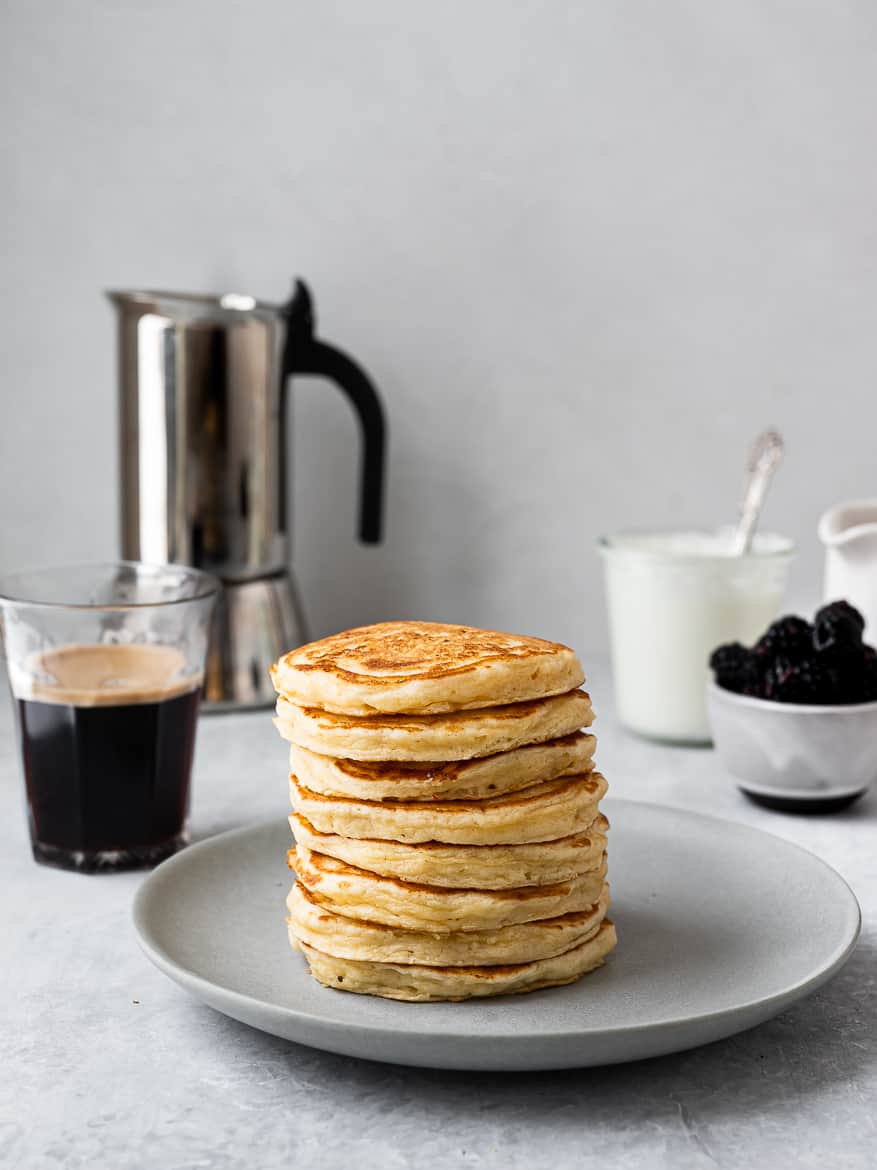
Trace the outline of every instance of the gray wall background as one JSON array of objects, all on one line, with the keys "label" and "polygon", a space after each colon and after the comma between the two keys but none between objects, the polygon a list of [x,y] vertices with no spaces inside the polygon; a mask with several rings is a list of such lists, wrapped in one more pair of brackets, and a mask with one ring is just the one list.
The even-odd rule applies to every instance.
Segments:
[{"label": "gray wall background", "polygon": [[781,3],[774,0],[539,3],[534,0],[155,2],[14,0],[3,7],[2,51],[2,448],[0,452],[0,569],[112,555],[116,550],[114,325],[101,288],[133,285],[246,292],[281,300],[295,272],[313,283],[322,333],[357,355],[383,389],[392,427],[386,545],[373,550],[354,543],[357,430],[344,399],[317,380],[296,384],[294,422],[295,566],[315,632],[396,614],[461,620],[554,635],[591,654],[606,645],[596,535],[619,526],[710,524],[734,518],[745,447],[766,423],[783,429],[790,454],[768,503],[766,522],[800,542],[793,593],[816,599],[822,563],[814,526],[822,508],[846,496],[877,494],[874,442],[877,353],[877,8],[868,0]]}]

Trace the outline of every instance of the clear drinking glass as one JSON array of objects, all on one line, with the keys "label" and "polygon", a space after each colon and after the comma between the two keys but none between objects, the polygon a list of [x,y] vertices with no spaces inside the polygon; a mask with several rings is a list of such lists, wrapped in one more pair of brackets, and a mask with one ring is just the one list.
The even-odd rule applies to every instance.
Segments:
[{"label": "clear drinking glass", "polygon": [[185,567],[121,562],[53,568],[0,579],[4,642],[22,756],[32,848],[36,861],[86,871],[130,868],[154,864],[185,844],[190,775],[211,613],[219,583],[208,575]]},{"label": "clear drinking glass", "polygon": [[733,641],[751,644],[780,612],[794,546],[789,539],[767,534],[757,534],[750,552],[742,556],[730,555],[730,533],[624,533],[601,539],[598,546],[603,557],[617,710],[620,720],[629,728],[648,737],[683,743],[708,743],[711,737],[706,704],[709,654],[720,644]]}]

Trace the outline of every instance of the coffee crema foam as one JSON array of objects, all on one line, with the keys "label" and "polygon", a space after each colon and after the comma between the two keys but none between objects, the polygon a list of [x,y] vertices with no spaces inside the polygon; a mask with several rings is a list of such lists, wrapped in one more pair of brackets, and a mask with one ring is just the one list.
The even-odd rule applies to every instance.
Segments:
[{"label": "coffee crema foam", "polygon": [[38,653],[29,660],[25,668],[12,668],[12,691],[16,698],[86,707],[155,703],[193,691],[201,686],[202,674],[186,674],[186,660],[181,651],[171,646],[133,643],[104,643],[100,644],[70,644]]}]

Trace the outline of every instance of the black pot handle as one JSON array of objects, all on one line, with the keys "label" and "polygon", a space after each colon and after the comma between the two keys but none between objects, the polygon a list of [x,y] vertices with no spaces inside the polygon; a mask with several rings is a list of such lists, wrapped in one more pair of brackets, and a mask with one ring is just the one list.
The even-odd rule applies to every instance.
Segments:
[{"label": "black pot handle", "polygon": [[296,374],[320,375],[331,379],[347,394],[357,413],[362,429],[363,451],[360,498],[360,514],[359,537],[364,543],[379,543],[382,535],[386,425],[383,409],[376,389],[366,373],[342,351],[314,337],[315,324],[312,299],[309,290],[303,281],[296,279],[291,300],[284,307],[287,323],[281,377],[284,387],[288,376]]}]

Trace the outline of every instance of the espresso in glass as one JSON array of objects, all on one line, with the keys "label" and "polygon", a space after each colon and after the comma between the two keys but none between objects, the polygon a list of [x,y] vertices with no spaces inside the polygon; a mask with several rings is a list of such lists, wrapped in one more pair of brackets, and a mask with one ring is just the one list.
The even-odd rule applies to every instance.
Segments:
[{"label": "espresso in glass", "polygon": [[33,682],[28,698],[17,698],[21,745],[34,852],[43,860],[63,864],[66,856],[83,869],[89,856],[95,856],[95,867],[150,864],[172,853],[183,843],[199,696],[199,680],[185,676],[183,655],[173,647],[143,644],[66,645],[43,653],[33,665],[32,677],[52,682]]},{"label": "espresso in glass", "polygon": [[32,851],[36,861],[88,872],[131,868],[153,864],[186,843],[190,775],[212,608],[219,584],[213,577],[187,567],[121,561],[37,570],[0,579],[0,601],[6,657],[22,759]]}]

